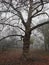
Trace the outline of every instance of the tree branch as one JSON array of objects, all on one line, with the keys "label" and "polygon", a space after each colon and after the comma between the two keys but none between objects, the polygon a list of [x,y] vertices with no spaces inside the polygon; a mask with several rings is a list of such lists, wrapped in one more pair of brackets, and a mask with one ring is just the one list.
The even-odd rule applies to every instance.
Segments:
[{"label": "tree branch", "polygon": [[42,23],[35,26],[30,29],[31,32],[33,30],[46,24],[49,24],[49,21]]},{"label": "tree branch", "polygon": [[23,38],[24,36],[16,34],[12,35],[9,35],[2,38],[0,40],[1,41],[9,37],[15,36],[19,36]]},{"label": "tree branch", "polygon": [[30,18],[32,18],[37,14],[42,11],[44,5],[42,5],[42,8],[40,10],[36,9],[40,6],[41,6],[41,4],[37,6],[33,11],[37,10],[36,11]]},{"label": "tree branch", "polygon": [[8,25],[14,27],[16,27],[20,29],[24,32],[25,32],[21,27],[12,25],[10,24],[4,23],[0,23],[0,24],[4,25]]},{"label": "tree branch", "polygon": [[33,18],[37,16],[45,14],[49,17],[49,15],[45,12],[41,13],[40,13],[30,17]]},{"label": "tree branch", "polygon": [[[11,18],[15,16],[15,14],[11,16],[5,20],[3,21],[5,22]],[[0,21],[4,19],[3,17]]]},{"label": "tree branch", "polygon": [[[38,6],[34,8],[35,9],[31,11],[35,11],[36,9],[36,12],[29,18],[32,18],[40,12],[41,12],[44,6],[43,0],[40,0],[40,2],[36,2],[40,4]],[[40,10],[37,9],[41,6],[42,6]],[[36,4],[36,3],[35,2],[35,4]]]},{"label": "tree branch", "polygon": [[20,11],[16,10],[18,9],[16,8],[12,5],[12,2],[11,4],[5,1],[2,1],[2,3],[4,3],[9,4],[12,8],[14,10],[18,12],[16,13],[18,13],[20,18],[21,18],[23,24],[26,28],[26,24]]}]

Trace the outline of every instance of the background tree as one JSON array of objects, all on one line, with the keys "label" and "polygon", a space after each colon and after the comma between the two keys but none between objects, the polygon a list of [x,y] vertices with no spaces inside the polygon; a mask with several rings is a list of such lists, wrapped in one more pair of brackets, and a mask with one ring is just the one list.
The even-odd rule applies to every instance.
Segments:
[{"label": "background tree", "polygon": [[40,31],[43,33],[44,37],[44,41],[45,47],[45,51],[49,50],[49,24],[47,24],[43,26],[41,28],[40,26]]}]

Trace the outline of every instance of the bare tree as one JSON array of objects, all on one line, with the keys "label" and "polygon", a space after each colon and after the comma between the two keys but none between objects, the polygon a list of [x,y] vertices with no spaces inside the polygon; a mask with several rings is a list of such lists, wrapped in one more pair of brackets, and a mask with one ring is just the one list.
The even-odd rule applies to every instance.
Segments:
[{"label": "bare tree", "polygon": [[[49,3],[47,1],[39,0],[36,1],[32,0],[0,0],[0,2],[3,6],[1,10],[0,11],[1,12],[6,12],[4,13],[8,12],[12,12],[10,13],[13,14],[18,17],[21,21],[22,25],[23,23],[24,28],[19,27],[21,26],[16,26],[9,24],[4,23],[0,23],[0,24],[4,25],[8,25],[13,27],[17,27],[24,32],[24,36],[22,35],[17,35],[17,33],[16,36],[18,36],[24,37],[23,38],[23,55],[24,57],[28,57],[29,50],[30,44],[30,38],[32,30],[33,30],[41,26],[49,23],[49,21],[39,24],[38,25],[33,27],[34,26],[31,27],[32,22],[32,18],[33,18],[42,14],[44,14],[49,15],[46,13],[40,12],[43,10],[44,4]],[[25,22],[23,15],[22,16],[22,11],[28,12],[27,13],[28,17],[27,15],[27,20]],[[14,35],[10,35],[6,37],[12,36],[15,36]],[[3,39],[6,38],[5,36]],[[25,15],[26,15],[26,14],[25,13]],[[8,20],[8,19],[7,18],[7,20]]]},{"label": "bare tree", "polygon": [[49,50],[49,24],[47,24],[39,28],[42,33],[44,37],[44,41],[45,51]]}]

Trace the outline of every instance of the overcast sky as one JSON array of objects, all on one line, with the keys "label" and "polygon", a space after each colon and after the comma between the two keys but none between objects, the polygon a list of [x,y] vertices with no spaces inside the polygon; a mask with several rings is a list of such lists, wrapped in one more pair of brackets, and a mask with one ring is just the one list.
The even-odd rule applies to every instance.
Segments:
[{"label": "overcast sky", "polygon": [[[39,23],[39,22],[43,22],[48,20],[48,16],[46,15],[42,15],[38,16],[32,19],[32,21],[34,24],[35,25]],[[43,12],[47,12],[49,15],[49,4],[48,4],[44,5],[44,7]],[[6,14],[6,18],[8,18],[14,14],[8,13],[4,13],[1,15],[3,19],[4,18]],[[25,20],[27,20],[27,14],[24,10],[22,13],[22,14]],[[7,29],[7,25],[4,29],[5,30]],[[5,31],[3,31],[3,33],[7,32]],[[13,22],[14,22],[14,21],[13,20]]]}]

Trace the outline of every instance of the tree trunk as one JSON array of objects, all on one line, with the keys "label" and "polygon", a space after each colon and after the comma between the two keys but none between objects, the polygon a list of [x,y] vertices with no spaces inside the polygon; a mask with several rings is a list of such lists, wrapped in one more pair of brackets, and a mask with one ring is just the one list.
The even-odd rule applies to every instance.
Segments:
[{"label": "tree trunk", "polygon": [[47,51],[47,44],[45,42],[45,51]]},{"label": "tree trunk", "polygon": [[47,51],[47,41],[46,36],[44,41],[45,45],[45,51]]},{"label": "tree trunk", "polygon": [[48,51],[49,49],[49,37],[47,36],[45,36],[45,51]]},{"label": "tree trunk", "polygon": [[27,34],[26,32],[23,40],[24,43],[23,44],[23,57],[27,59],[29,55],[29,51],[30,45],[30,33],[27,32]]}]

